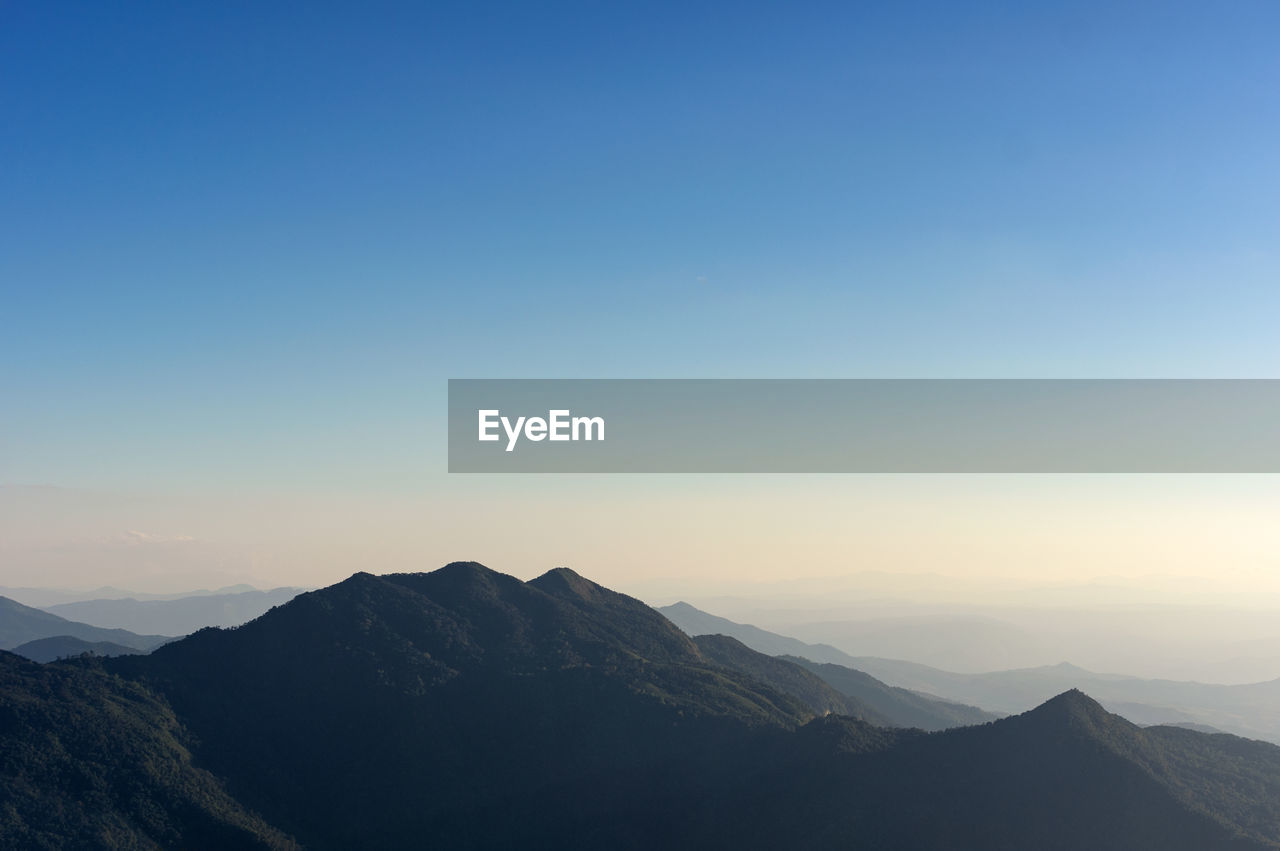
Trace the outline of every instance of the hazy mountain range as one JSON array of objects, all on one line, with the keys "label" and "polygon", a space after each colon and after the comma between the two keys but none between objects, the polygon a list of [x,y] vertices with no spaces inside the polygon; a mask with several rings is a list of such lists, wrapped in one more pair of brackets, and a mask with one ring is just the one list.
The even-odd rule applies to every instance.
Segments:
[{"label": "hazy mountain range", "polygon": [[0,586],[0,594],[28,606],[42,608],[65,603],[99,600],[135,599],[140,601],[155,600],[174,600],[187,597],[229,595],[260,590],[248,584],[237,584],[214,589],[198,589],[167,593],[144,592],[109,586],[102,586],[87,590],[72,590],[55,588],[13,587]]},{"label": "hazy mountain range", "polygon": [[1266,595],[1259,595],[1255,606],[1124,602],[1097,595],[1091,605],[1075,598],[1030,601],[1024,605],[928,602],[926,593],[918,597],[843,602],[835,592],[826,600],[814,598],[769,600],[717,597],[691,601],[701,609],[812,644],[824,644],[854,655],[906,660],[949,671],[972,673],[1052,665],[1068,661],[1090,670],[1125,673],[1146,678],[1241,684],[1280,677],[1280,611]]},{"label": "hazy mountain range", "polygon": [[224,593],[195,594],[173,599],[94,599],[44,606],[44,610],[68,619],[102,627],[119,628],[141,633],[159,633],[169,635],[184,635],[207,626],[233,627],[242,624],[295,597],[303,589],[282,587],[266,591],[253,589]]},{"label": "hazy mountain range", "polygon": [[58,604],[41,609],[0,596],[0,647],[39,662],[87,653],[106,656],[147,652],[178,635],[183,635],[208,626],[237,626],[296,596],[300,588],[279,588],[269,591],[238,589],[230,593],[194,592],[189,596],[167,599],[104,598]]},{"label": "hazy mountain range", "polygon": [[123,646],[137,651],[146,652],[169,640],[171,636],[159,635],[140,635],[124,629],[99,627],[73,621],[45,611],[20,604],[8,598],[0,597],[0,649],[12,649],[36,640],[57,637],[67,637],[90,643],[103,643]]},{"label": "hazy mountain range", "polygon": [[[734,643],[758,652],[754,656],[768,655],[803,667],[839,693],[854,698],[877,713],[879,723],[895,726],[916,727],[927,730],[939,730],[994,720],[998,715],[983,710],[921,692],[891,686],[865,673],[835,664],[815,665],[807,658],[809,654],[823,658],[850,659],[846,655],[830,647],[809,645],[750,626],[737,624],[700,611],[684,602],[657,609],[686,633],[694,636],[700,647],[708,645],[714,640]],[[876,724],[877,718],[868,718]]]},{"label": "hazy mountain range", "polygon": [[726,638],[692,639],[655,610],[561,568],[526,583],[475,564],[453,564],[430,574],[354,575],[335,586],[304,594],[237,629],[206,629],[143,655],[37,664],[0,652],[1,846],[10,847],[118,846],[232,848],[434,847],[924,849],[1255,849],[1280,847],[1280,747],[1167,726],[1139,729],[1074,690],[1016,717],[934,733],[873,724],[903,722],[831,686],[797,664],[762,655]]},{"label": "hazy mountain range", "polygon": [[1151,679],[1096,673],[1069,664],[978,674],[957,674],[897,660],[857,657],[852,663],[861,669],[907,687],[940,691],[958,700],[970,701],[999,712],[1018,712],[1068,687],[1085,690],[1110,709],[1139,724],[1181,723],[1205,725],[1222,731],[1280,743],[1280,679],[1245,685],[1224,685]]},{"label": "hazy mountain range", "polygon": [[[975,674],[950,672],[911,662],[867,656],[854,656],[827,645],[815,645],[705,613],[684,602],[659,609],[686,631],[712,631],[732,636],[760,652],[789,657],[829,680],[847,676],[850,669],[905,689],[937,695],[1002,714],[1022,712],[1065,690],[1079,688],[1134,723],[1200,725],[1280,744],[1280,680],[1243,685],[1222,685],[1152,679],[1097,673],[1069,664]],[[837,667],[828,668],[811,663],[826,663]]]}]

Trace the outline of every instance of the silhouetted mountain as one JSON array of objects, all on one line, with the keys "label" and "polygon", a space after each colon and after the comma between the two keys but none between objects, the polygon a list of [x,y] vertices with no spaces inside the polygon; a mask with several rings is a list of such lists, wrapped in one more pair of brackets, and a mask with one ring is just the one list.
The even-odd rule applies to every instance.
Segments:
[{"label": "silhouetted mountain", "polygon": [[0,650],[0,801],[0,848],[64,848],[73,847],[233,849],[290,848],[294,844],[228,796],[221,782],[192,763],[180,723],[164,703],[139,686],[87,666],[39,665]]},{"label": "silhouetted mountain", "polygon": [[53,637],[33,640],[13,648],[12,652],[27,659],[38,662],[48,662],[79,655],[87,653],[100,656],[109,656],[130,655],[140,653],[138,649],[111,642],[91,642],[70,636],[55,636]]},{"label": "silhouetted mountain", "polygon": [[[638,819],[678,766],[713,759],[726,744],[780,733],[813,716],[798,700],[706,661],[689,638],[645,604],[588,582],[568,571],[554,571],[528,584],[474,564],[453,564],[430,574],[358,575],[330,588],[308,593],[236,630],[204,629],[147,657],[110,660],[113,670],[144,678],[167,696],[203,745],[201,756],[239,798],[306,844],[398,846],[425,835],[503,845],[553,830],[559,838],[617,830],[617,802],[634,800]],[[584,802],[580,811],[565,813],[565,789]]]},{"label": "silhouetted mountain", "polygon": [[102,628],[69,620],[42,610],[26,606],[5,597],[0,597],[0,649],[10,649],[33,640],[61,636],[69,636],[89,642],[107,642],[122,645],[146,652],[171,639],[163,635],[139,635],[126,630]]},{"label": "silhouetted mountain", "polygon": [[701,611],[682,602],[659,609],[684,631],[692,635],[702,635],[692,631],[710,627],[736,639],[750,649],[796,663],[818,676],[843,695],[857,700],[870,720],[893,726],[914,727],[932,731],[992,720],[999,716],[982,709],[927,694],[889,686],[869,675],[838,662],[815,663],[832,659],[853,661],[853,657],[825,645],[810,645],[748,625],[739,624]]},{"label": "silhouetted mountain", "polygon": [[798,737],[804,745],[790,750],[776,768],[749,779],[747,798],[738,802],[739,820],[722,836],[726,846],[784,847],[787,836],[804,835],[807,847],[887,849],[1040,849],[1044,851],[1088,849],[1274,849],[1280,842],[1275,795],[1280,792],[1280,750],[1265,744],[1171,728],[1141,729],[1106,711],[1079,692],[1067,692],[1026,714],[982,725],[932,734],[884,730],[878,737],[859,723],[835,717],[813,722]]},{"label": "silhouetted mountain", "polygon": [[[653,609],[562,569],[525,583],[474,564],[454,564],[430,574],[356,575],[338,585],[302,595],[236,630],[206,629],[143,656],[19,665],[26,683],[2,694],[42,694],[19,724],[0,714],[0,749],[56,771],[0,776],[0,801],[20,793],[51,844],[86,844],[83,821],[133,824],[135,809],[182,835],[157,844],[192,846],[209,824],[238,824],[254,838],[295,836],[304,847],[597,848],[999,849],[1217,851],[1280,847],[1280,749],[1260,743],[1172,728],[1139,729],[1073,692],[1019,717],[937,733],[881,727],[837,714],[821,715],[783,690],[834,699],[800,668],[715,637],[696,643]],[[80,792],[65,776],[81,760],[119,767],[127,795],[97,799],[89,817],[75,808]],[[34,719],[37,715],[101,737],[63,749]],[[59,696],[81,679],[93,685],[88,698],[67,697],[92,718],[57,718]],[[168,731],[156,741],[115,749],[112,731],[123,730],[127,744],[142,735],[138,727]],[[151,744],[193,749],[179,772]],[[203,809],[188,806],[196,782],[211,783]]]},{"label": "silhouetted mountain", "polygon": [[822,715],[833,713],[850,716],[881,726],[898,726],[866,704],[835,689],[820,677],[789,660],[765,655],[752,650],[737,640],[724,635],[701,635],[693,639],[704,657],[712,662],[748,675],[800,700],[815,714]]},{"label": "silhouetted mountain", "polygon": [[893,726],[914,727],[932,731],[987,722],[995,719],[999,716],[966,704],[956,703],[902,688],[889,686],[864,672],[836,664],[822,664],[798,657],[780,657],[813,673],[842,694],[856,699],[876,712]]},{"label": "silhouetted mountain", "polygon": [[158,600],[120,599],[96,599],[43,606],[45,611],[79,622],[107,628],[123,628],[134,632],[185,635],[207,626],[231,627],[240,625],[295,597],[303,589],[293,588],[279,588],[268,591],[250,590],[224,594],[204,593],[173,599]]}]

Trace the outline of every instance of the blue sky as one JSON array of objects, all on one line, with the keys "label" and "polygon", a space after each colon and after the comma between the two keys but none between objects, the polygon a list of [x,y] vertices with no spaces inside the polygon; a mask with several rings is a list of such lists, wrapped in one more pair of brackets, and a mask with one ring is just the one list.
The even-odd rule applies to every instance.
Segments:
[{"label": "blue sky", "polygon": [[0,8],[0,395],[0,481],[112,487],[138,483],[406,486],[443,468],[443,380],[450,376],[1276,376],[1275,318],[1280,312],[1280,60],[1274,47],[1280,8],[1272,2],[1022,4],[495,4],[9,3]]}]

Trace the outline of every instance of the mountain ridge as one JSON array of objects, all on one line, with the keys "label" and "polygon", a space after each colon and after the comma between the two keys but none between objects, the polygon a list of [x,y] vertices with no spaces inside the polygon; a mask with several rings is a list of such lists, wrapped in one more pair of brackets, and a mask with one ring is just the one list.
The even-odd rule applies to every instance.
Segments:
[{"label": "mountain ridge", "polygon": [[92,599],[46,605],[41,610],[72,620],[105,628],[118,628],[144,634],[184,635],[206,626],[234,626],[246,622],[287,601],[302,591],[297,588],[282,587],[268,590],[253,589],[226,593],[195,594],[169,599],[152,600],[129,597],[113,599]]},{"label": "mountain ridge", "polygon": [[811,645],[748,625],[739,624],[701,611],[687,603],[683,602],[657,609],[688,634],[701,635],[702,629],[734,638],[753,650],[797,664],[824,680],[839,692],[854,700],[884,722],[900,726],[917,726],[927,730],[938,730],[993,720],[998,714],[931,694],[894,687],[843,662],[819,662],[813,657],[854,660],[849,655],[828,646]]},{"label": "mountain ridge", "polygon": [[[817,709],[798,695],[831,694],[811,672],[726,639],[694,640],[646,605],[570,572],[551,572],[527,583],[473,563],[453,563],[437,572],[375,576],[366,572],[296,598],[239,627],[204,629],[146,655],[22,665],[26,684],[10,695],[40,692],[55,712],[59,678],[79,677],[93,686],[65,708],[88,714],[110,742],[114,730],[139,746],[116,752],[94,740],[66,739],[66,759],[50,763],[34,793],[19,794],[19,809],[0,817],[0,839],[41,821],[43,835],[81,836],[84,823],[126,825],[140,846],[171,845],[201,825],[221,824],[246,843],[297,843],[310,848],[403,847],[428,837],[445,848],[846,848],[972,851],[1161,848],[1165,851],[1235,851],[1280,847],[1280,748],[1176,728],[1141,729],[1107,712],[1084,694],[1067,692],[1020,716],[933,733],[878,725]],[[129,801],[95,797],[80,822],[65,816],[76,765],[105,762],[127,783],[142,782],[159,820],[140,822]],[[147,754],[167,765],[184,759],[150,729],[171,729],[201,774],[148,775]],[[0,725],[0,747],[31,755],[36,721]],[[192,795],[210,803],[191,811]]]},{"label": "mountain ridge", "polygon": [[147,652],[172,639],[168,635],[140,635],[127,630],[103,628],[72,621],[57,615],[19,603],[9,598],[0,596],[0,649],[9,649],[34,640],[62,636],[69,636],[88,642],[108,642],[135,648],[141,652]]}]

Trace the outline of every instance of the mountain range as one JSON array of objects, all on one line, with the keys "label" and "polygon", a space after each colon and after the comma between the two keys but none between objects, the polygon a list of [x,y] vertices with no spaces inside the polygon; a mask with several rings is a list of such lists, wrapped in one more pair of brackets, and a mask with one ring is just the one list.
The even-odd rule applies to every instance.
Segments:
[{"label": "mountain range", "polygon": [[[0,597],[0,649],[13,649],[36,640],[58,637],[78,640],[85,643],[118,645],[140,652],[147,652],[172,638],[165,635],[140,635],[124,629],[99,627],[70,620],[39,609],[23,605],[5,597]],[[64,642],[64,646],[70,646],[70,642]]]},{"label": "mountain range", "polygon": [[999,714],[1021,713],[1068,689],[1081,689],[1115,712],[1136,723],[1147,725],[1163,724],[1210,728],[1280,744],[1280,679],[1246,685],[1225,685],[1143,678],[1093,672],[1069,663],[975,674],[946,671],[913,662],[869,656],[855,656],[827,645],[816,645],[709,614],[684,603],[658,609],[687,631],[711,630],[735,637],[757,651],[790,659],[821,676],[838,689],[855,674],[928,696],[939,695]]},{"label": "mountain range", "polygon": [[742,625],[704,612],[682,602],[657,609],[688,634],[716,633],[719,638],[731,637],[753,650],[803,667],[842,694],[856,699],[876,712],[881,721],[893,726],[917,727],[932,731],[995,720],[997,714],[920,691],[891,686],[863,672],[838,663],[854,658],[828,645],[810,645],[793,638],[774,634],[750,625]]},{"label": "mountain range", "polygon": [[103,586],[86,590],[73,590],[53,588],[0,586],[0,594],[28,606],[43,608],[60,604],[94,600],[131,598],[139,601],[168,600],[199,596],[215,596],[230,595],[259,590],[251,585],[242,583],[213,589],[190,589],[166,593],[146,592],[109,586]]},{"label": "mountain range", "polygon": [[207,626],[231,627],[240,625],[295,597],[303,589],[283,587],[265,591],[253,589],[236,591],[232,593],[198,593],[174,599],[103,598],[77,601],[44,606],[43,610],[70,620],[107,628],[121,628],[137,633],[156,633],[166,635],[185,635]]},{"label": "mountain range", "polygon": [[691,637],[650,607],[561,568],[526,582],[465,562],[428,573],[354,576],[334,586],[303,594],[236,629],[206,628],[145,655],[77,659],[37,665],[0,652],[0,800],[0,844],[6,847],[369,848],[420,847],[928,849],[1259,849],[1280,847],[1280,747],[1178,728],[1138,728],[1074,690],[1016,717],[933,733],[917,729],[824,681],[797,663],[760,654],[727,637]]},{"label": "mountain range", "polygon": [[1201,725],[1251,738],[1257,738],[1280,744],[1280,679],[1250,684],[1229,685],[1143,678],[1094,672],[1066,663],[1056,665],[979,674],[960,674],[903,661],[870,657],[855,657],[852,663],[860,669],[910,688],[942,692],[958,700],[971,701],[998,712],[1019,712],[1067,688],[1082,688],[1110,709],[1139,724]]}]

